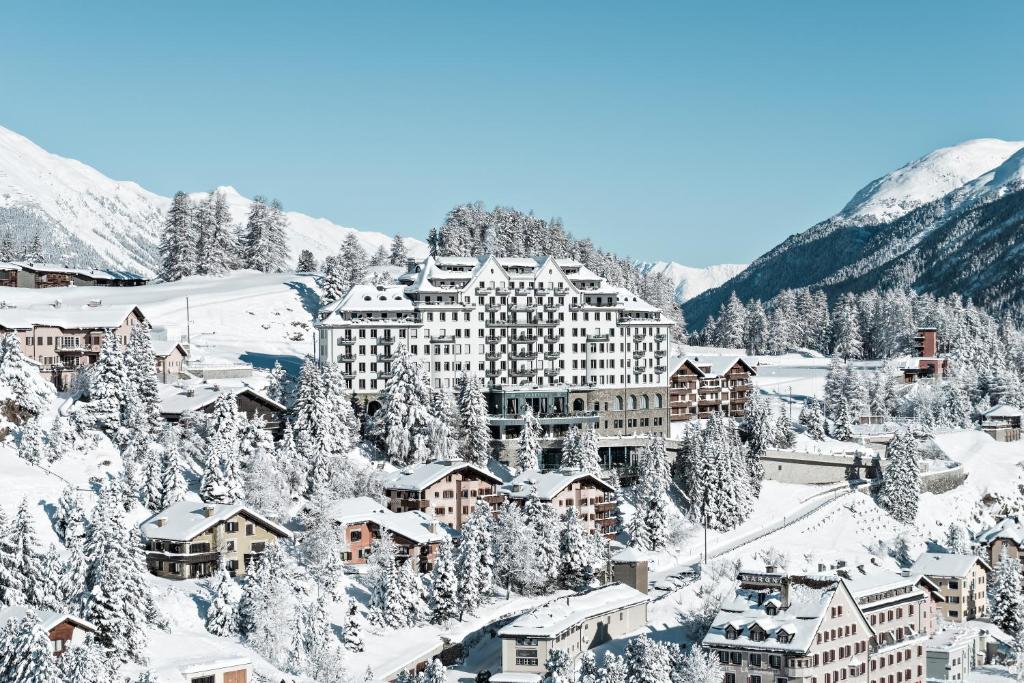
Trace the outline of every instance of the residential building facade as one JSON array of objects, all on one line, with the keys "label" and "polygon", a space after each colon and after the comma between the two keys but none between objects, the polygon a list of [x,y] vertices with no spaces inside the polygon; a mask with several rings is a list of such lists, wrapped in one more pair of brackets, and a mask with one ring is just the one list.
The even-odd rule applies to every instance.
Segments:
[{"label": "residential building facade", "polygon": [[939,355],[939,344],[937,330],[933,328],[920,328],[914,339],[914,347],[915,355],[910,364],[903,369],[904,381],[910,383],[924,379],[939,381],[948,373],[949,365],[948,359]]},{"label": "residential building facade", "polygon": [[757,374],[756,369],[740,357],[703,355],[698,357],[676,357],[670,364],[669,394],[670,420],[675,422],[709,418],[714,411],[730,417],[739,418],[745,416],[745,407],[753,390],[752,377]]},{"label": "residential building facade", "polygon": [[619,532],[618,505],[615,488],[594,474],[572,469],[561,469],[545,472],[534,470],[524,471],[502,487],[501,493],[513,501],[524,505],[532,496],[551,506],[558,515],[562,517],[569,508],[575,509],[585,530],[612,538]]},{"label": "residential building facade", "polygon": [[171,423],[177,423],[186,414],[192,412],[211,413],[220,396],[233,396],[239,412],[251,418],[258,414],[265,420],[267,429],[276,435],[284,428],[286,407],[252,388],[242,385],[229,386],[211,382],[189,382],[171,385],[162,383],[158,388],[160,403],[159,409],[162,418]]},{"label": "residential building facade", "polygon": [[25,261],[0,263],[0,286],[6,286],[24,288],[45,288],[75,286],[106,286],[111,287],[138,286],[147,284],[148,280],[140,274],[123,271],[81,268],[71,266]]},{"label": "residential building facade", "polygon": [[494,508],[504,500],[497,489],[503,481],[483,467],[459,460],[440,460],[434,462],[411,465],[385,476],[383,485],[388,509],[396,513],[419,511],[427,513],[453,529],[459,530],[474,508],[478,499],[482,498]]},{"label": "residential building facade", "polygon": [[108,332],[114,334],[122,345],[126,343],[133,327],[145,323],[145,318],[138,307],[124,305],[110,306],[99,304],[80,307],[55,305],[33,308],[0,308],[0,332],[16,332],[23,353],[38,364],[41,372],[52,381],[59,390],[69,387],[71,378],[79,368],[95,363],[99,356],[103,337]]},{"label": "residential building facade", "polygon": [[399,549],[399,558],[403,561],[414,561],[420,572],[429,572],[433,567],[439,547],[445,536],[451,537],[454,533],[430,515],[420,510],[395,513],[366,496],[339,500],[330,510],[329,516],[339,528],[345,549],[341,558],[346,564],[357,565],[366,564],[374,539],[380,538],[383,532],[389,533]]},{"label": "residential building facade", "polygon": [[157,377],[161,383],[172,383],[181,378],[185,360],[189,355],[181,343],[158,340],[152,340],[152,347],[155,359]]},{"label": "residential building facade", "polygon": [[172,579],[186,579],[207,577],[217,571],[222,560],[228,572],[233,576],[245,576],[253,558],[281,538],[291,538],[291,532],[242,504],[217,504],[194,501],[181,501],[147,519],[141,525],[149,571],[155,575]]},{"label": "residential building facade", "polygon": [[341,364],[347,385],[373,414],[377,408],[376,397],[389,377],[398,347],[404,347],[422,363],[433,387],[454,388],[464,372],[484,380],[492,411],[492,437],[496,440],[515,438],[522,426],[522,411],[530,404],[553,439],[572,426],[597,429],[601,435],[668,434],[667,360],[672,347],[671,322],[656,308],[624,288],[613,286],[572,259],[488,257],[432,257],[413,263],[395,286],[356,285],[339,301],[322,309],[319,316],[317,354],[321,361]]},{"label": "residential building facade", "polygon": [[912,573],[924,575],[936,585],[943,599],[939,606],[942,619],[953,622],[961,622],[984,618],[987,613],[987,576],[992,567],[987,562],[973,555],[945,553],[926,553],[919,557],[910,570]]},{"label": "residential building facade", "polygon": [[927,643],[927,675],[930,680],[961,681],[968,680],[970,673],[977,667],[986,663],[987,642],[988,638],[985,630],[973,625],[957,625],[943,630],[935,634]]},{"label": "residential building facade", "polygon": [[986,548],[990,566],[995,567],[999,564],[1002,552],[1005,549],[1009,557],[1024,561],[1024,527],[1019,516],[1011,515],[1000,520],[993,526],[983,531],[978,535],[976,540]]},{"label": "residential building facade", "polygon": [[[96,631],[96,626],[90,622],[73,614],[44,609],[31,609],[43,630],[46,631],[54,656],[61,656],[69,649],[83,643],[87,635]],[[0,608],[0,629],[11,620],[19,620],[24,618],[31,608],[21,605]]]},{"label": "residential building facade", "polygon": [[647,626],[649,596],[621,583],[613,583],[586,592],[556,599],[521,616],[500,629],[502,673],[538,674],[538,678],[545,673],[545,664],[554,650],[565,651],[572,660],[584,652],[610,640],[622,637]]}]

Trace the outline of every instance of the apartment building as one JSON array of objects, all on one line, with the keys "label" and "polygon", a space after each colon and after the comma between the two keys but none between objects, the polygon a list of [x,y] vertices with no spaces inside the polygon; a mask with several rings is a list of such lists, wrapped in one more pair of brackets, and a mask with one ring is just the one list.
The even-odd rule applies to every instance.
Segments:
[{"label": "apartment building", "polygon": [[959,681],[968,680],[972,671],[986,663],[988,636],[987,630],[968,624],[949,627],[935,634],[927,643],[927,675],[930,680]]},{"label": "apartment building", "polygon": [[177,579],[201,578],[214,574],[223,559],[227,571],[233,576],[245,575],[253,558],[281,538],[290,538],[291,534],[286,528],[266,518],[247,506],[239,503],[227,504],[204,503],[200,501],[179,501],[143,522],[140,526],[145,545],[147,565],[151,573],[164,578]]},{"label": "apartment building", "polygon": [[502,487],[501,492],[512,501],[523,504],[533,496],[552,507],[558,515],[563,515],[568,508],[575,508],[584,528],[591,532],[613,538],[619,530],[618,506],[615,488],[595,475],[573,469],[562,469],[555,471],[542,472],[535,470],[526,470]]},{"label": "apartment building", "polygon": [[343,298],[319,311],[317,354],[321,362],[341,363],[346,383],[371,414],[378,408],[375,399],[389,377],[397,349],[404,346],[421,361],[434,387],[454,388],[463,372],[484,380],[492,412],[491,429],[494,440],[514,439],[522,428],[522,412],[530,405],[549,438],[558,438],[572,426],[597,429],[600,434],[621,436],[644,433],[668,434],[668,360],[672,346],[671,323],[658,309],[626,289],[611,285],[575,260],[551,258],[507,258],[489,257],[432,257],[410,264],[395,286],[355,285]]},{"label": "apartment building", "polygon": [[983,618],[987,613],[987,576],[991,568],[989,563],[974,555],[945,553],[926,553],[921,555],[910,569],[911,573],[924,575],[938,587],[943,599],[939,606],[941,619],[953,622],[962,622]]},{"label": "apartment building", "polygon": [[910,572],[896,573],[883,571],[846,580],[860,610],[867,619],[873,633],[869,648],[869,683],[920,682],[927,678],[927,645],[929,638],[939,629],[938,607],[943,601],[939,588],[927,578]]},{"label": "apartment building", "polygon": [[385,476],[383,486],[388,508],[394,512],[421,511],[431,514],[439,521],[456,530],[461,529],[463,521],[469,517],[475,507],[477,499],[482,498],[492,506],[498,506],[505,498],[497,491],[503,481],[483,467],[460,460],[440,460],[434,462],[411,465]]},{"label": "apartment building", "polygon": [[804,576],[787,574],[770,567],[763,571],[742,571],[738,574],[736,588],[724,601],[702,643],[717,654],[723,669],[725,683],[836,683],[849,679],[867,681],[869,648],[873,634],[870,626],[845,582],[837,576],[827,575]]},{"label": "apartment building", "polygon": [[385,532],[389,533],[399,549],[399,558],[403,561],[414,561],[419,572],[427,572],[432,569],[440,546],[445,536],[454,537],[454,531],[441,524],[433,517],[419,510],[395,513],[367,496],[338,500],[328,512],[329,517],[338,527],[345,549],[341,559],[347,564],[357,565],[366,563],[373,541]]},{"label": "apartment building", "polygon": [[905,383],[911,383],[923,379],[942,380],[949,370],[949,363],[947,358],[939,356],[939,342],[936,328],[920,328],[914,338],[914,347],[915,357],[911,359],[910,364],[903,369]]},{"label": "apartment building", "polygon": [[213,413],[217,400],[224,396],[232,397],[236,404],[238,411],[250,418],[260,414],[265,421],[267,429],[278,437],[285,424],[285,416],[287,409],[284,405],[245,385],[231,385],[202,381],[191,381],[174,384],[162,384],[158,387],[159,409],[162,418],[171,423],[178,423],[186,413]]},{"label": "apartment building", "polygon": [[47,306],[19,308],[0,308],[0,332],[16,332],[23,353],[38,364],[41,372],[52,381],[59,390],[67,388],[74,373],[80,367],[95,363],[99,356],[103,336],[108,332],[114,333],[121,344],[127,343],[132,326],[144,324],[145,318],[139,308],[131,305],[105,305],[98,302],[81,307],[63,306],[58,302]]},{"label": "apartment building", "polygon": [[719,412],[726,416],[742,418],[745,414],[745,406],[753,390],[752,377],[757,374],[756,369],[741,357],[702,355],[698,357],[675,357],[669,364],[669,396],[670,420],[675,422],[709,418],[713,412]]},{"label": "apartment building", "polygon": [[[584,652],[610,640],[628,635],[646,626],[648,618],[648,596],[626,585],[613,583],[589,591],[556,599],[526,613],[500,629],[502,670],[493,680],[539,680],[545,672],[545,664],[554,650],[565,651],[573,661]],[[512,674],[534,675],[535,678],[510,676]]]}]

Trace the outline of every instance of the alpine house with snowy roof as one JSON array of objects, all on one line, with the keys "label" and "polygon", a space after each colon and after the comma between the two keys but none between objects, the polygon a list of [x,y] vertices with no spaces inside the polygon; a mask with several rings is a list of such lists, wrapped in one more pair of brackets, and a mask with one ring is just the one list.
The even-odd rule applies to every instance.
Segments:
[{"label": "alpine house with snowy roof", "polygon": [[745,406],[753,390],[752,377],[757,374],[756,369],[741,357],[703,355],[699,357],[674,357],[669,364],[669,391],[670,419],[677,422],[709,418],[712,412],[719,412],[726,416],[742,418],[745,414]]},{"label": "alpine house with snowy roof", "polygon": [[228,572],[234,576],[245,575],[253,558],[280,539],[292,537],[289,530],[241,503],[220,504],[186,500],[174,504],[144,521],[140,526],[145,545],[148,567],[151,573],[165,578],[182,579],[207,577],[217,570],[222,559]]},{"label": "alpine house with snowy roof", "polygon": [[562,515],[569,508],[575,509],[585,529],[612,538],[619,530],[618,506],[615,488],[594,474],[571,468],[542,472],[535,470],[526,470],[502,487],[503,494],[513,501],[522,504],[533,497],[553,507],[557,514]]},{"label": "alpine house with snowy roof", "polygon": [[601,435],[618,436],[655,432],[668,436],[667,360],[670,354],[672,321],[633,292],[610,284],[575,260],[554,258],[432,257],[411,263],[396,285],[358,285],[318,313],[318,360],[340,364],[347,385],[372,415],[379,406],[375,400],[390,376],[397,348],[404,347],[420,361],[434,388],[454,388],[464,372],[484,380],[490,403],[492,438],[513,444],[524,423],[523,413],[529,405],[549,438],[559,438],[572,426],[598,429]]},{"label": "alpine house with snowy roof", "polygon": [[909,570],[913,573],[926,576],[938,587],[943,599],[940,608],[942,618],[948,621],[959,622],[983,618],[987,613],[987,577],[991,567],[988,562],[972,554],[940,553],[923,553]]},{"label": "alpine house with snowy roof", "polygon": [[1024,526],[1020,516],[1010,515],[1000,520],[994,525],[978,534],[976,538],[977,542],[986,546],[990,566],[994,567],[998,566],[1003,548],[1009,557],[1024,560]]},{"label": "alpine house with snowy roof", "polygon": [[388,508],[393,512],[421,511],[432,515],[439,521],[458,531],[472,512],[477,500],[481,497],[494,508],[504,500],[497,490],[503,481],[484,467],[460,460],[439,460],[434,462],[410,465],[384,476],[383,486]]}]

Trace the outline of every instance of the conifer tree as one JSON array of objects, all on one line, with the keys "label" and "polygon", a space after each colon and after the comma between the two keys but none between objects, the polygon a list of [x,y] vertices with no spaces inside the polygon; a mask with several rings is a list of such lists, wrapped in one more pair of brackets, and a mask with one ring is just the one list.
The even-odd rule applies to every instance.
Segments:
[{"label": "conifer tree", "polygon": [[723,673],[719,659],[714,653],[702,647],[695,645],[684,655],[680,657],[675,669],[673,680],[684,681],[688,683],[720,683],[723,679]]},{"label": "conifer tree", "polygon": [[22,618],[12,620],[6,626],[0,627],[0,679],[6,683],[63,683],[56,660],[52,653],[52,645],[47,632],[42,626],[34,610],[29,610]]},{"label": "conifer tree", "polygon": [[275,360],[273,367],[269,373],[268,382],[265,391],[268,398],[284,405],[288,406],[288,375],[282,366],[279,360]]},{"label": "conifer tree", "polygon": [[50,605],[51,596],[47,592],[51,587],[44,573],[42,557],[37,547],[38,543],[28,506],[27,498],[22,498],[8,532],[13,553],[10,559],[11,567],[21,578],[21,592],[27,604],[39,607],[46,607]]},{"label": "conifer tree", "polygon": [[818,441],[823,441],[825,437],[826,422],[824,414],[818,401],[813,399],[804,405],[799,416],[799,423],[804,426],[807,435],[812,439]]},{"label": "conifer tree", "polygon": [[430,597],[431,619],[432,623],[442,623],[460,617],[460,597],[457,570],[451,540],[446,534],[442,540],[432,571]]},{"label": "conifer tree", "polygon": [[396,234],[393,239],[390,251],[390,264],[397,266],[405,266],[408,258],[408,252],[404,240],[401,235]]},{"label": "conifer tree", "polygon": [[1022,569],[1020,560],[1016,557],[1008,554],[1005,543],[1001,550],[998,562],[993,572],[989,587],[991,611],[990,617],[997,626],[1012,635],[1019,634],[1024,624],[1021,620],[1024,615],[1024,593],[1022,593]]},{"label": "conifer tree", "polygon": [[493,527],[492,540],[494,559],[494,572],[496,583],[505,587],[507,596],[513,587],[522,590],[528,589],[537,583],[536,566],[533,556],[523,549],[532,547],[534,541],[532,528],[527,524],[520,507],[506,500],[501,506]]},{"label": "conifer tree", "polygon": [[399,346],[396,359],[392,363],[392,375],[387,381],[378,398],[381,407],[373,417],[370,432],[383,446],[391,461],[397,465],[405,465],[414,462],[416,435],[428,436],[433,419],[431,415],[432,393],[425,373],[421,365],[403,346]]},{"label": "conifer tree", "polygon": [[945,542],[945,547],[947,552],[955,554],[971,554],[972,550],[971,546],[970,535],[963,525],[956,522],[951,522],[948,527]]},{"label": "conifer tree", "polygon": [[368,558],[369,570],[367,574],[367,582],[370,595],[368,605],[370,621],[379,626],[398,628],[406,626],[410,623],[408,604],[401,594],[401,583],[397,558],[397,546],[389,532],[384,531],[379,538],[374,539]]},{"label": "conifer tree", "polygon": [[891,514],[898,522],[911,523],[916,519],[921,489],[918,448],[914,437],[909,431],[905,430],[897,433],[887,447],[879,497],[879,504]]},{"label": "conifer tree", "polygon": [[379,267],[389,265],[389,259],[390,259],[388,251],[383,245],[379,245],[370,258],[369,265],[375,267]]},{"label": "conifer tree", "polygon": [[343,626],[343,640],[345,648],[351,652],[362,652],[364,648],[359,621],[357,618],[359,610],[358,602],[350,598],[348,601],[348,607],[345,622]]},{"label": "conifer tree", "polygon": [[627,680],[631,683],[671,683],[672,661],[672,652],[669,645],[652,640],[645,634],[629,640],[624,656],[627,672]]},{"label": "conifer tree", "polygon": [[162,264],[159,276],[163,281],[173,281],[196,274],[198,261],[196,249],[198,241],[198,237],[194,220],[194,206],[186,193],[178,191],[174,196],[166,217],[160,245]]},{"label": "conifer tree", "polygon": [[367,283],[368,274],[368,257],[366,252],[359,242],[355,232],[350,232],[343,241],[339,256],[339,261],[345,273],[345,291],[355,285]]},{"label": "conifer tree", "polygon": [[95,642],[93,636],[89,633],[83,642],[65,652],[57,660],[60,670],[63,683],[96,683],[100,681],[112,680],[114,677],[103,651]]},{"label": "conifer tree", "polygon": [[447,683],[448,679],[447,669],[439,658],[433,658],[422,674],[421,683]]},{"label": "conifer tree", "polygon": [[187,487],[183,474],[183,467],[181,454],[178,445],[178,440],[172,425],[168,425],[162,430],[159,443],[160,449],[155,458],[159,480],[155,498],[151,503],[156,510],[163,510],[183,499]]},{"label": "conifer tree", "polygon": [[207,610],[206,627],[210,633],[220,636],[229,636],[238,633],[238,607],[241,595],[241,590],[225,569],[223,563],[213,580],[211,587],[213,597]]},{"label": "conifer tree", "polygon": [[516,457],[516,465],[520,472],[527,470],[539,469],[541,450],[540,440],[541,426],[533,412],[532,408],[528,406],[523,416],[524,423],[518,442]]},{"label": "conifer tree", "polygon": [[2,507],[0,507],[0,606],[11,606],[25,603],[24,579],[20,572],[20,563],[12,536],[12,531]]},{"label": "conifer tree", "polygon": [[53,524],[54,530],[60,540],[65,543],[69,534],[79,534],[84,533],[84,522],[85,518],[80,499],[73,486],[68,485],[63,490],[56,504],[53,516]]},{"label": "conifer tree", "polygon": [[300,273],[311,273],[317,271],[317,262],[313,253],[308,249],[302,249],[300,252],[296,267],[296,271]]},{"label": "conifer tree", "polygon": [[573,683],[573,663],[569,655],[565,650],[559,649],[552,649],[545,663],[545,675],[543,679],[543,683]]},{"label": "conifer tree", "polygon": [[473,375],[462,374],[458,403],[459,412],[462,421],[460,431],[463,460],[480,465],[486,465],[490,456],[490,429],[487,418],[488,416],[487,405],[479,379]]},{"label": "conifer tree", "polygon": [[703,430],[690,432],[685,438],[681,465],[683,479],[682,488],[690,502],[690,516],[698,523],[706,522],[709,528],[720,530],[731,529],[743,522],[749,515],[753,507],[754,495],[748,464],[736,430],[728,419],[715,412]]},{"label": "conifer tree", "polygon": [[599,683],[629,683],[628,678],[628,669],[624,658],[616,655],[612,652],[606,652],[603,661],[603,666]]},{"label": "conifer tree", "polygon": [[13,406],[17,414],[13,420],[17,423],[41,415],[46,408],[52,395],[52,389],[42,377],[38,370],[21,351],[20,344],[16,332],[4,333],[0,345],[0,400]]},{"label": "conifer tree", "polygon": [[493,520],[490,506],[481,498],[477,498],[474,508],[461,530],[460,541],[455,554],[456,571],[461,600],[460,620],[464,612],[473,612],[483,601],[493,582],[492,528]]},{"label": "conifer tree", "polygon": [[665,497],[670,480],[663,439],[651,438],[640,451],[637,463],[637,479],[633,489],[635,504],[635,510],[629,526],[632,546],[647,550],[655,550],[664,546],[667,541],[668,524],[665,509]]},{"label": "conifer tree", "polygon": [[523,512],[525,520],[533,527],[535,543],[533,547],[539,588],[543,589],[556,582],[559,576],[561,559],[560,546],[561,521],[553,506],[542,502],[534,495],[529,498],[524,506]]},{"label": "conifer tree", "polygon": [[263,272],[282,272],[288,259],[287,233],[287,218],[279,202],[275,199],[269,206],[264,197],[256,196],[252,201],[240,250],[244,267]]},{"label": "conifer tree", "polygon": [[350,286],[347,279],[347,271],[338,256],[327,256],[324,261],[321,274],[318,281],[321,289],[321,301],[326,304],[340,300],[347,293]]},{"label": "conifer tree", "polygon": [[203,221],[200,233],[200,243],[198,251],[199,273],[210,275],[224,275],[232,270],[237,260],[238,247],[232,223],[232,218],[225,194],[220,191],[211,191],[207,198],[203,203],[204,207],[202,214]]},{"label": "conifer tree", "polygon": [[328,614],[326,598],[321,594],[306,615],[303,630],[306,665],[305,673],[317,683],[340,683],[345,680],[349,680],[345,674],[343,663],[344,659],[344,652],[340,642],[334,632]]},{"label": "conifer tree", "polygon": [[127,386],[131,388],[133,398],[137,400],[143,423],[148,431],[154,431],[161,425],[160,410],[159,385],[156,373],[156,361],[152,346],[150,330],[148,324],[132,326],[124,353],[124,362],[127,379]]},{"label": "conifer tree", "polygon": [[34,465],[40,465],[48,459],[49,450],[44,439],[43,430],[38,419],[31,419],[21,426],[18,447],[18,457]]},{"label": "conifer tree", "polygon": [[107,331],[102,339],[99,357],[89,370],[89,411],[100,427],[111,430],[120,426],[122,414],[130,396],[128,372],[123,354],[115,335]]},{"label": "conifer tree", "polygon": [[54,463],[69,455],[73,450],[75,442],[75,436],[74,429],[69,418],[59,413],[55,417],[47,434],[47,462]]},{"label": "conifer tree", "polygon": [[568,508],[563,515],[559,538],[559,552],[560,556],[559,577],[559,582],[562,587],[577,590],[585,588],[593,578],[594,573],[593,568],[594,559],[593,552],[593,546],[587,537],[575,508]]}]

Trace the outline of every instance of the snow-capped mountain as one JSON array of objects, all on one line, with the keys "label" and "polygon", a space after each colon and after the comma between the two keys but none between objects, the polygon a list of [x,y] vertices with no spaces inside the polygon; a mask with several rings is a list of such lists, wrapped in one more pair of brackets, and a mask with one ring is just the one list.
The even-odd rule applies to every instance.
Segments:
[{"label": "snow-capped mountain", "polygon": [[661,261],[646,265],[644,273],[661,273],[667,276],[675,285],[675,297],[677,302],[681,304],[708,290],[719,286],[742,271],[747,266],[743,264],[722,264],[699,268],[687,266],[674,262]]},{"label": "snow-capped mountain", "polygon": [[759,258],[737,276],[687,302],[685,309],[688,320],[703,320],[715,312],[734,290],[740,298],[768,300],[784,288],[819,287],[831,296],[873,288],[908,287],[938,295],[958,293],[993,309],[1024,305],[1024,288],[1020,284],[1020,246],[1024,233],[1024,144],[984,138],[937,150],[867,185],[837,214],[803,232],[795,234]]},{"label": "snow-capped mountain", "polygon": [[[158,262],[157,248],[162,229],[163,215],[170,202],[169,198],[150,192],[134,182],[112,180],[86,164],[50,153],[19,134],[0,126],[0,227],[10,228],[19,242],[26,243],[39,234],[46,259],[81,266],[104,266],[135,271],[152,277]],[[323,218],[316,218],[289,210],[289,244],[293,261],[302,248],[310,249],[318,259],[337,252],[347,234],[354,232],[370,254],[381,244],[390,245],[391,236],[343,227]],[[250,201],[230,187],[224,187],[235,223],[245,223]],[[405,238],[411,255],[426,255],[426,245],[418,240]]]}]

